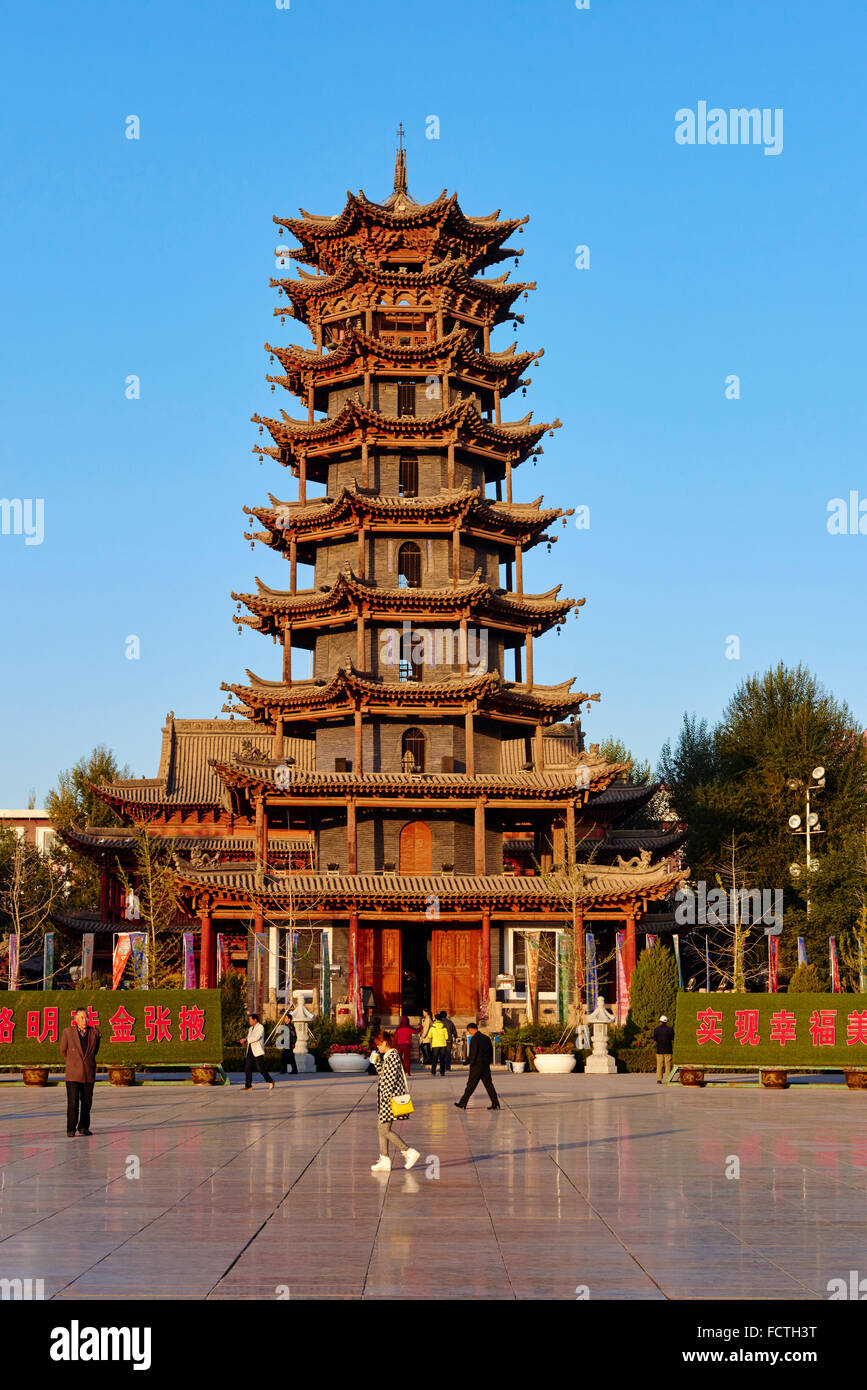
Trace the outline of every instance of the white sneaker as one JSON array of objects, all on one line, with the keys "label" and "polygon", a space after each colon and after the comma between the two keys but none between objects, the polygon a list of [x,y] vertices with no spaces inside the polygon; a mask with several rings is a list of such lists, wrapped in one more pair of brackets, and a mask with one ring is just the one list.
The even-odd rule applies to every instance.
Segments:
[{"label": "white sneaker", "polygon": [[421,1156],[419,1151],[413,1148],[411,1148],[406,1151],[405,1158],[405,1168],[410,1169],[414,1166]]},{"label": "white sneaker", "polygon": [[380,1156],[379,1160],[371,1166],[371,1172],[390,1172],[391,1168],[391,1159],[386,1156]]}]

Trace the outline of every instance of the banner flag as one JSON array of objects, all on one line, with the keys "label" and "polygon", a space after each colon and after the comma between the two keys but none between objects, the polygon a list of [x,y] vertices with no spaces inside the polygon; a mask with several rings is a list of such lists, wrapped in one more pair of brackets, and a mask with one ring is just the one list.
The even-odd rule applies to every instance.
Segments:
[{"label": "banner flag", "polygon": [[326,931],[321,932],[321,962],[322,968],[321,977],[322,981],[321,988],[321,1001],[320,1005],[321,1013],[324,1018],[330,1018],[331,1002],[331,985],[329,939]]},{"label": "banner flag", "polygon": [[564,1026],[568,1017],[568,1008],[570,973],[570,942],[567,933],[561,932],[557,934],[557,943],[558,1021]]},{"label": "banner flag", "polygon": [[266,986],[267,954],[267,934],[263,931],[254,933],[254,952],[255,972],[254,976],[255,986],[255,1011],[261,1015],[263,1007],[263,997]]},{"label": "banner flag", "polygon": [[55,935],[52,931],[44,935],[43,964],[43,989],[51,989],[54,973],[55,947]]},{"label": "banner flag", "polygon": [[589,931],[585,933],[585,956],[587,976],[586,1006],[588,1012],[594,1012],[598,1002],[598,975],[595,940],[594,934]]},{"label": "banner flag", "polygon": [[769,963],[768,974],[768,992],[778,993],[778,938],[775,936],[768,936]]},{"label": "banner flag", "polygon": [[134,974],[134,982],[135,988],[142,989],[147,988],[148,963],[147,956],[147,940],[146,933],[130,933],[130,943]]},{"label": "banner flag", "polygon": [[183,932],[184,973],[184,989],[196,989],[195,937],[195,932]]},{"label": "banner flag", "polygon": [[216,937],[217,967],[217,972],[218,982],[227,974],[230,968],[229,952],[227,944],[226,934],[222,933],[218,933]]},{"label": "banner flag", "polygon": [[19,990],[19,934],[14,933],[9,936],[8,961],[8,986],[10,990]]},{"label": "banner flag", "polygon": [[536,1021],[537,1015],[538,975],[538,968],[540,944],[540,932],[525,932],[525,949],[528,1021]]},{"label": "banner flag", "polygon": [[678,934],[673,934],[673,943],[674,953],[677,965],[678,983],[680,989],[683,990],[683,979],[679,938]]},{"label": "banner flag", "polygon": [[836,936],[831,936],[829,940],[830,966],[832,993],[841,993],[841,988],[839,964]]},{"label": "banner flag", "polygon": [[797,953],[798,965],[806,966],[808,963],[805,939],[802,935],[798,937]]},{"label": "banner flag", "polygon": [[84,980],[91,980],[93,972],[94,933],[85,933],[82,937],[81,978]]},{"label": "banner flag", "polygon": [[117,990],[125,969],[131,950],[130,934],[122,933],[117,936],[113,956],[113,990]]},{"label": "banner flag", "polygon": [[647,933],[645,939],[645,944],[647,949],[651,949],[655,948],[658,942],[658,935]]},{"label": "banner flag", "polygon": [[616,1020],[618,1024],[625,1024],[629,1008],[629,985],[626,977],[624,956],[625,952],[625,931],[617,931],[616,936],[616,969],[617,991],[617,1005]]}]

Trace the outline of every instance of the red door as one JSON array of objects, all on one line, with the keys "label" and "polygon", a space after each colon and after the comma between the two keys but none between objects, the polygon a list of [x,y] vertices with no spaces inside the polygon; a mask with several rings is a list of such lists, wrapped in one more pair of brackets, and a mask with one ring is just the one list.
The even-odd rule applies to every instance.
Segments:
[{"label": "red door", "polygon": [[376,1010],[384,1014],[400,1014],[402,993],[401,946],[401,930],[397,928],[360,927],[358,935],[360,985],[373,989]]},{"label": "red door", "polygon": [[431,979],[432,1009],[434,1013],[444,1009],[451,1015],[476,1015],[478,1008],[478,956],[479,932],[463,929],[433,929],[431,939]]},{"label": "red door", "polygon": [[403,826],[400,833],[399,850],[399,872],[403,875],[430,875],[432,866],[432,838],[430,829],[424,822],[414,821]]}]

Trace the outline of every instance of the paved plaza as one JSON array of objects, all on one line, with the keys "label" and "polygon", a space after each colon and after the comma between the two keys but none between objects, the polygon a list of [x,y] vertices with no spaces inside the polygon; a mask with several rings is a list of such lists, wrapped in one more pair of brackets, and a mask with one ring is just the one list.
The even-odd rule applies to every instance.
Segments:
[{"label": "paved plaza", "polygon": [[614,1299],[826,1299],[829,1280],[867,1269],[867,1095],[837,1087],[794,1086],[787,1093],[718,1086],[701,1091],[657,1086],[649,1076],[587,1077],[496,1074],[504,1109],[490,1114],[481,1087],[465,1113],[453,1109],[466,1075],[459,1069],[446,1078],[412,1077],[416,1113],[400,1130],[423,1154],[411,1173],[398,1161],[389,1176],[370,1174],[377,1153],[374,1079],[322,1075],[279,1078],[274,1093],[258,1081],[253,1089],[149,1083],[129,1091],[100,1084],[95,1092],[93,1138],[65,1138],[64,1090],[0,1084],[0,1278],[43,1278],[46,1299],[266,1299],[270,1298],[563,1299]]}]

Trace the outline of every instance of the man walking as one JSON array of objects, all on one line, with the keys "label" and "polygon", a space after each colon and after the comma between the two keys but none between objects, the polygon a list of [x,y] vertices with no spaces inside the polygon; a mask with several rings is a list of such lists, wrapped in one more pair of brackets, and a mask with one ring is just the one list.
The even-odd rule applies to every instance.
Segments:
[{"label": "man walking", "polygon": [[264,1058],[264,1028],[257,1013],[248,1013],[248,1019],[250,1025],[246,1040],[245,1075],[245,1090],[251,1090],[254,1064],[271,1089],[274,1089],[275,1084],[267,1069]]},{"label": "man walking", "polygon": [[456,1108],[466,1109],[468,1100],[480,1082],[484,1085],[491,1102],[489,1110],[497,1110],[501,1108],[491,1075],[491,1066],[493,1059],[493,1046],[491,1040],[484,1034],[479,1031],[477,1023],[468,1024],[468,1032],[470,1040],[468,1053],[469,1071],[466,1088],[459,1102],[455,1102]]},{"label": "man walking", "polygon": [[458,1041],[458,1030],[452,1019],[448,1015],[445,1009],[438,1015],[445,1026],[448,1033],[448,1040],[446,1058],[446,1069],[451,1071],[451,1064],[454,1044]]},{"label": "man walking", "polygon": [[653,1033],[656,1049],[656,1078],[657,1084],[663,1084],[670,1074],[672,1057],[672,1045],[674,1034],[674,1030],[668,1021],[667,1016],[663,1015]]},{"label": "man walking", "polygon": [[65,1077],[67,1097],[67,1137],[75,1137],[76,1127],[80,1135],[91,1137],[90,1120],[93,1093],[96,1076],[96,1057],[100,1044],[99,1030],[88,1025],[86,1008],[75,1009],[72,1024],[63,1031],[60,1043],[61,1054],[65,1062]]}]

